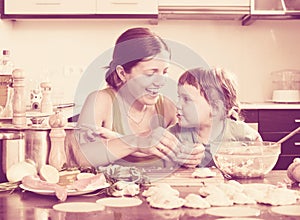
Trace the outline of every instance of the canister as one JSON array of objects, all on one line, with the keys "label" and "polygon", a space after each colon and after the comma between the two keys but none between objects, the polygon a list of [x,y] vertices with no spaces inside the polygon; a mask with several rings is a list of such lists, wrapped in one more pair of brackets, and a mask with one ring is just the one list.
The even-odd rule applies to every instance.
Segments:
[{"label": "canister", "polygon": [[48,160],[51,143],[50,141],[49,134],[50,130],[45,128],[46,129],[40,128],[31,128],[33,129],[28,129],[25,131],[26,149],[25,159],[30,159],[34,161],[36,165],[38,170],[40,169],[42,165],[48,164]]},{"label": "canister", "polygon": [[24,132],[22,131],[0,131],[0,149],[2,161],[2,167],[0,175],[0,182],[4,182],[7,181],[6,178],[6,172],[9,167],[14,164],[25,160],[25,143]]}]

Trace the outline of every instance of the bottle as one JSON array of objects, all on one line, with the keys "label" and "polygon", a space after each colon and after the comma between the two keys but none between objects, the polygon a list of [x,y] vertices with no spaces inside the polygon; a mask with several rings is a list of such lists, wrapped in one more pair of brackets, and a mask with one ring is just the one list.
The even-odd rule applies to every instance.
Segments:
[{"label": "bottle", "polygon": [[13,94],[12,81],[12,74],[14,67],[14,66],[10,58],[10,51],[8,50],[3,50],[0,59],[0,109],[0,113],[1,117],[12,117],[12,98]]},{"label": "bottle", "polygon": [[2,52],[2,56],[0,68],[0,74],[3,75],[12,75],[13,69],[14,69],[14,65],[11,59],[10,55],[10,51],[8,50],[3,50]]},{"label": "bottle", "polygon": [[13,116],[13,103],[14,89],[11,85],[7,86],[7,96],[6,103],[2,112],[1,113],[1,117],[3,117],[12,118]]}]

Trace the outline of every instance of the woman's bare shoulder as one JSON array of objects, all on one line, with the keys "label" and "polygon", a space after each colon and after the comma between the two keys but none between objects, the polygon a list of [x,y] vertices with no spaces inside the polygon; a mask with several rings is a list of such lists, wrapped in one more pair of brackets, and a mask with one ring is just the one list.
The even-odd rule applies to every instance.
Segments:
[{"label": "woman's bare shoulder", "polygon": [[104,88],[103,90],[99,90],[91,92],[86,99],[80,114],[78,121],[86,124],[90,123],[92,124],[96,124],[100,127],[105,121],[107,124],[107,120],[110,120],[112,114],[112,110],[113,102],[111,97],[109,93]]},{"label": "woman's bare shoulder", "polygon": [[92,92],[88,95],[88,99],[97,100],[101,99],[102,102],[112,101],[112,95],[116,94],[115,93],[112,89],[104,88],[106,89],[97,90]]}]

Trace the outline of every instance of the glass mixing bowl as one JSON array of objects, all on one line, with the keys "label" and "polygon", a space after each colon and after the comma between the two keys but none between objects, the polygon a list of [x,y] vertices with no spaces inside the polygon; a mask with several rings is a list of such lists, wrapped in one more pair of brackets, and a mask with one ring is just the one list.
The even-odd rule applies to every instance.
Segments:
[{"label": "glass mixing bowl", "polygon": [[237,178],[259,178],[263,177],[273,169],[276,164],[278,159],[281,152],[281,144],[266,141],[262,142],[252,142],[236,141],[234,142],[231,141],[227,142],[221,142],[212,144],[212,154],[214,162],[217,167],[222,173],[224,177],[228,179]]}]

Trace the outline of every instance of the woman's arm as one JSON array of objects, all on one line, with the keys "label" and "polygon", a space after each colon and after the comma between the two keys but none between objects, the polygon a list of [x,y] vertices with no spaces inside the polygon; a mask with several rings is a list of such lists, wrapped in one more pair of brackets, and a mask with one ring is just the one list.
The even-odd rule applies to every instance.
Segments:
[{"label": "woman's arm", "polygon": [[[94,138],[89,141],[84,137],[86,132],[82,128],[79,132],[79,149],[76,153],[76,157],[79,164],[82,165],[103,166],[107,165],[111,163],[135,152],[140,152],[145,153],[149,155],[155,155],[165,160],[170,160],[177,161],[178,146],[177,145],[179,142],[164,129],[160,127],[150,132],[138,134],[128,135],[112,139],[108,139],[100,138],[95,135]],[[92,136],[92,133],[88,134]]]},{"label": "woman's arm", "polygon": [[[120,139],[121,135],[112,131],[113,109],[113,101],[111,96],[104,90],[100,90],[91,93],[86,99],[81,111],[77,124],[76,136],[78,144],[78,149],[73,150],[78,163],[85,166],[89,164],[95,166],[106,165],[114,161],[124,157],[137,151],[136,148]],[[110,141],[110,146],[108,149],[108,141]]]}]

